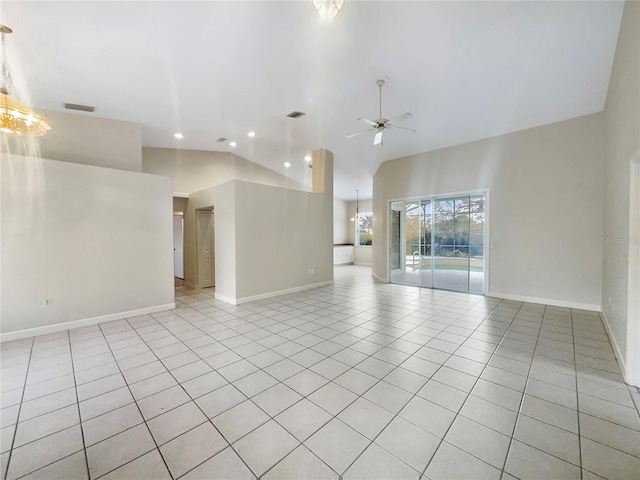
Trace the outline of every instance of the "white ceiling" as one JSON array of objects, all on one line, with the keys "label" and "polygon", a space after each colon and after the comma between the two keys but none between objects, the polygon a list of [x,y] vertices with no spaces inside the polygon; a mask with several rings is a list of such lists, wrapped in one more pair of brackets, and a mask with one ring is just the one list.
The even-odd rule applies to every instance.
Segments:
[{"label": "white ceiling", "polygon": [[[447,2],[347,1],[333,23],[321,22],[310,0],[299,1],[139,2],[48,2],[4,1],[0,6],[1,22],[14,29],[6,47],[16,83],[34,106],[61,111],[65,102],[96,106],[96,116],[139,122],[143,125],[143,146],[230,151],[309,185],[311,170],[305,167],[304,156],[317,148],[327,148],[335,154],[335,194],[343,199],[371,197],[371,180],[380,162],[601,111],[604,107],[623,6],[623,2]],[[384,146],[373,147],[373,133],[346,140],[346,135],[367,129],[357,117],[378,118],[377,78],[388,79],[383,91],[383,114],[387,119],[408,111],[415,115],[401,125],[417,129],[417,134],[398,130],[385,134]],[[236,149],[216,142],[218,136],[238,141]],[[296,121],[284,116],[295,109],[307,114]],[[172,135],[179,130],[186,137],[179,142]],[[255,139],[246,137],[249,130],[256,130]],[[289,170],[283,166],[285,160],[293,164]]]}]

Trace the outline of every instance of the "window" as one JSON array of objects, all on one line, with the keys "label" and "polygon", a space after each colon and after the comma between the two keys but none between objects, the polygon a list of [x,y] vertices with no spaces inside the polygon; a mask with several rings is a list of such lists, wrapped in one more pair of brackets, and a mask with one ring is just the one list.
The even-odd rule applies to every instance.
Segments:
[{"label": "window", "polygon": [[365,212],[359,214],[357,220],[357,246],[372,246],[372,226],[373,212]]}]

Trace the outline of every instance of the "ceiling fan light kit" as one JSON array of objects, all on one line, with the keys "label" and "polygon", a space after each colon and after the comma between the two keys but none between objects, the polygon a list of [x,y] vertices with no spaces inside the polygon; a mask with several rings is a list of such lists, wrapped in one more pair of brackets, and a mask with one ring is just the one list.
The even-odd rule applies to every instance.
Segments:
[{"label": "ceiling fan light kit", "polygon": [[[397,126],[396,124],[413,117],[411,113],[407,112],[391,119],[387,119],[382,116],[382,88],[385,84],[385,80],[379,79],[376,83],[379,89],[379,118],[375,120],[370,120],[366,118],[357,118],[361,121],[371,127],[368,131],[375,131],[376,133],[374,139],[373,145],[383,145],[383,135],[384,131],[396,128],[410,131],[415,134],[416,130],[410,128]],[[353,134],[347,136],[347,138],[351,138],[366,132],[366,131]]]},{"label": "ceiling fan light kit", "polygon": [[37,114],[31,109],[10,96],[10,90],[13,85],[7,60],[6,58],[5,35],[12,33],[11,29],[3,25],[0,25],[2,56],[0,96],[0,131],[10,134],[21,135],[41,136],[46,134],[51,127],[41,116]]}]

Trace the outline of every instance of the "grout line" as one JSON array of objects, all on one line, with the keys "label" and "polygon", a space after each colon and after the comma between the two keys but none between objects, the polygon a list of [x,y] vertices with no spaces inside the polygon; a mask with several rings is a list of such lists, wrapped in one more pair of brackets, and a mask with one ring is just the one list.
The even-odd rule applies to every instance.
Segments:
[{"label": "grout line", "polygon": [[[376,294],[372,294],[370,289],[358,288],[358,280],[348,280],[347,286],[341,285],[339,293],[334,285],[319,289],[313,293],[299,294],[291,294],[283,296],[276,301],[269,299],[258,301],[245,305],[226,308],[214,299],[209,302],[194,298],[203,294],[197,292],[189,297],[180,297],[193,299],[193,301],[185,303],[176,298],[177,309],[170,315],[159,315],[157,319],[152,315],[148,315],[155,323],[134,326],[129,320],[124,320],[128,325],[127,330],[121,330],[121,326],[117,326],[110,330],[109,336],[118,338],[114,342],[126,341],[127,339],[137,336],[142,339],[143,344],[149,348],[147,341],[138,330],[155,325],[161,327],[159,331],[165,331],[174,337],[187,348],[186,352],[182,352],[176,353],[162,359],[159,358],[154,349],[150,349],[151,352],[167,371],[181,387],[183,382],[179,382],[173,375],[172,370],[193,364],[200,361],[204,361],[210,367],[212,371],[219,373],[217,368],[212,367],[208,364],[206,359],[197,354],[198,359],[181,366],[170,369],[165,366],[164,361],[175,356],[188,352],[195,353],[193,349],[186,343],[193,337],[182,340],[183,333],[188,336],[190,329],[195,329],[210,338],[217,344],[224,346],[226,351],[230,351],[235,353],[235,349],[243,346],[244,344],[239,347],[229,347],[225,343],[233,344],[232,339],[242,337],[247,339],[246,345],[255,344],[259,345],[265,348],[264,352],[252,353],[247,356],[238,354],[240,358],[236,361],[225,365],[219,369],[231,366],[244,360],[250,362],[257,368],[256,372],[261,371],[269,375],[266,370],[274,364],[286,359],[298,364],[303,368],[301,371],[280,380],[276,378],[276,383],[268,389],[283,383],[289,388],[285,381],[294,376],[307,370],[317,374],[311,368],[321,362],[328,358],[338,361],[333,357],[339,353],[348,349],[364,355],[364,357],[355,364],[345,363],[347,369],[339,375],[329,379],[322,375],[327,382],[322,386],[306,395],[304,395],[296,402],[277,414],[271,415],[267,413],[269,418],[275,420],[275,417],[285,412],[304,399],[306,399],[316,391],[331,383],[336,384],[336,379],[354,369],[365,374],[371,375],[355,367],[372,358],[389,364],[393,369],[379,379],[375,374],[375,383],[361,394],[353,392],[356,396],[356,401],[377,385],[383,380],[387,383],[386,379],[425,346],[432,348],[427,344],[435,339],[439,339],[440,334],[448,332],[458,336],[459,332],[449,332],[459,322],[464,324],[475,323],[475,318],[468,318],[468,312],[472,310],[479,302],[483,297],[479,296],[477,301],[472,304],[468,303],[469,296],[451,294],[447,292],[441,295],[436,293],[430,292],[429,296],[423,295],[420,291],[416,294],[412,293],[404,293],[400,289],[391,287],[387,289],[385,285],[375,283]],[[279,354],[280,353],[273,349],[292,342],[304,348],[297,354],[310,350],[322,355],[322,359],[314,363],[308,364],[308,367],[297,362],[291,359],[292,355],[291,356]],[[491,314],[495,313],[499,305],[507,302],[501,301],[494,305],[489,312],[481,312],[485,314],[480,322],[476,324],[475,328],[471,329],[465,325],[461,327],[471,331],[462,344],[457,344],[456,349],[452,352],[442,352],[448,355],[447,359],[441,362],[437,370],[429,377],[424,377],[426,380],[422,388],[429,383],[446,362],[462,348],[464,343],[484,325],[490,320]],[[423,344],[416,343],[413,341],[403,339],[428,322],[432,320],[439,323],[439,327],[444,325],[434,337],[428,335],[429,339]],[[364,353],[351,347],[356,343],[366,340],[375,335],[381,334],[393,339],[390,343],[384,344],[380,344],[377,338],[375,343],[378,348],[372,353]],[[337,333],[327,338],[319,335],[320,342],[310,346],[299,344],[296,340],[309,335],[314,335],[319,336],[315,332],[322,330],[329,329],[338,324],[344,325],[348,324],[349,328],[345,330],[333,328]],[[475,380],[474,386],[493,358],[498,354],[496,353],[499,347],[507,338],[509,331],[525,303],[523,302],[515,313],[510,313],[511,319],[509,326],[502,334],[500,341],[489,358],[486,362],[477,362],[485,364],[482,370]],[[276,362],[260,367],[251,361],[251,357],[255,356],[268,351],[277,353],[284,357]],[[351,330],[362,329],[371,331],[366,336],[362,337],[363,333],[359,332],[357,336],[358,340],[352,344],[346,345],[332,341],[338,336],[347,335]],[[397,351],[399,355],[407,355],[405,359],[398,364],[375,357],[382,351],[387,349]],[[329,340],[342,348],[329,355],[326,355],[313,349]],[[394,348],[392,345],[399,340],[402,340],[410,342],[419,348],[412,353],[408,354],[403,350]],[[535,345],[534,352],[529,362],[529,372],[531,372],[535,357],[535,350],[538,345],[538,341],[541,337],[545,313],[544,313],[538,329],[538,334]],[[283,339],[283,343],[269,347],[260,343],[262,339],[269,338],[274,335]],[[297,337],[292,339],[279,335],[291,329],[298,329],[302,334]],[[222,330],[211,333],[201,329],[198,323],[202,321],[207,324],[206,328],[217,326]],[[213,335],[217,335],[221,331],[233,332],[237,334],[230,337],[226,336],[220,340],[216,339]],[[102,325],[100,325],[99,330],[105,340],[112,355],[114,351],[111,346]],[[247,335],[256,332],[256,336],[260,330],[270,333],[266,336],[255,339]],[[131,328],[134,333],[133,337],[128,337],[120,338],[119,334],[123,334]],[[332,421],[334,419],[354,402],[351,402],[335,415],[329,413]],[[130,391],[129,384],[124,377],[124,372],[121,368],[117,360],[113,358]],[[263,392],[247,397],[253,404],[262,410],[253,399]],[[302,445],[310,451],[317,457],[317,455],[312,451],[302,442],[298,442],[292,451]],[[286,326],[286,329],[282,330],[272,331],[271,328],[277,325]],[[423,317],[409,317],[422,311],[429,312]],[[405,405],[415,398],[421,389],[419,388],[415,393],[407,392],[413,395]],[[291,314],[297,312],[304,312],[301,316],[300,320],[296,321],[296,317]],[[176,324],[180,321],[190,326],[186,330]],[[190,316],[191,311],[198,314],[192,317],[194,320],[182,317],[182,315]],[[236,388],[234,384],[248,375],[236,379],[228,383]],[[75,381],[75,366],[73,366],[74,376],[74,383],[76,390],[76,398],[79,400],[77,396],[77,381]],[[524,392],[523,390],[518,411],[519,415],[524,397]],[[377,303],[372,307],[365,308],[372,299]],[[357,318],[358,324],[348,323],[346,320]],[[397,417],[402,409],[402,407],[399,412],[394,414],[387,425]],[[506,323],[501,318],[495,320],[502,325]],[[401,334],[397,336],[400,332],[393,330],[389,330],[393,328],[401,328]],[[442,315],[447,312],[454,312],[454,316]],[[323,425],[308,437],[309,438],[325,426]],[[278,461],[269,467],[269,471],[275,467],[278,463]],[[204,314],[201,310],[208,310],[210,309],[216,309]],[[472,388],[466,394],[466,400],[471,394]],[[374,440],[384,431],[384,427],[374,438]],[[144,423],[146,424],[147,422],[138,407]],[[163,337],[149,339],[150,343]],[[455,414],[454,421],[460,413],[461,408]],[[255,316],[257,317],[246,321],[246,317]],[[393,327],[400,322],[403,322],[401,327]],[[188,397],[193,401],[195,399],[187,392]],[[495,333],[484,331],[488,335],[495,335]],[[574,363],[576,356],[575,344],[574,345]],[[374,442],[370,441],[364,451]],[[34,345],[33,338],[31,348],[33,353]],[[148,364],[143,364],[132,368],[142,367]],[[360,301],[354,304],[354,297]],[[500,367],[494,367],[509,372],[511,372]],[[472,362],[477,360],[463,358]],[[324,313],[314,315],[314,312],[320,312]],[[138,401],[132,395],[137,406]],[[508,448],[504,463],[508,457]],[[146,380],[154,376],[139,380],[141,381]],[[572,321],[572,333],[574,329],[573,320]],[[147,332],[151,335],[157,331]],[[253,328],[247,331],[250,324]],[[401,312],[398,316],[393,312]],[[373,326],[376,330],[368,330]],[[411,373],[418,375],[419,374],[410,370]],[[200,378],[200,374],[192,379]],[[440,441],[440,445],[444,441],[444,437]],[[352,390],[347,387],[342,387],[350,391]],[[164,348],[164,346],[160,346],[155,349]],[[255,429],[243,436],[249,435]],[[209,314],[214,314],[214,317],[210,317]],[[305,329],[311,327],[314,329],[309,330]],[[530,377],[527,374],[527,383]],[[404,389],[395,385],[390,384],[398,388]],[[467,372],[453,368],[457,371]],[[85,460],[86,458],[86,445],[85,447]],[[420,323],[414,323],[417,319]],[[228,378],[222,375],[228,382]],[[213,458],[209,457],[205,462]],[[513,440],[513,432],[512,434],[511,443]],[[214,421],[208,420],[211,424]],[[159,449],[156,442],[156,449]],[[368,325],[368,327],[363,327],[363,325]],[[120,349],[128,348],[125,346]],[[284,458],[291,453],[290,451]],[[56,348],[55,345],[50,348]],[[380,289],[381,293],[377,294]],[[345,311],[349,313],[341,313]],[[255,428],[259,428],[263,424]],[[438,319],[439,316],[443,318]],[[352,463],[347,469],[351,467]],[[236,451],[231,447],[234,452]],[[153,440],[155,440],[151,434]]]},{"label": "grout line", "polygon": [[[187,431],[180,434],[165,443],[165,444],[170,442],[178,438],[179,437],[188,433],[194,429],[208,422],[212,425],[227,444],[227,446],[233,449],[234,451],[249,470],[253,473],[253,471],[240,455],[238,455],[238,453],[232,446],[228,441],[224,435],[219,430],[208,416],[195,401],[195,400],[184,388],[181,382],[178,381],[171,372],[171,371],[167,369],[167,371],[178,385],[180,386],[187,396],[191,399],[190,401],[194,403],[194,404],[200,411],[204,416],[206,419],[205,421],[192,428]],[[142,340],[145,344],[162,364],[165,365],[162,361],[152,349],[148,345],[144,339],[139,335],[137,331],[133,325],[132,326],[130,322],[127,318],[127,322],[136,333]],[[153,435],[149,429],[150,434],[159,452],[162,457],[168,472],[169,472],[172,477],[173,477],[173,475],[168,467],[168,465],[161,452]],[[222,451],[224,451],[227,447],[226,447],[221,450],[210,457],[209,457],[204,461],[207,461]],[[141,411],[140,412],[144,421],[147,426],[147,428],[149,428],[147,422],[147,421]],[[167,412],[163,412],[163,413],[153,418],[155,418]],[[186,344],[185,346],[191,351],[192,351]],[[137,399],[136,401],[134,396],[133,398],[137,405]],[[171,334],[175,336],[174,334],[167,329]],[[179,405],[178,407],[173,407],[176,408],[182,406],[183,405]],[[181,340],[180,343],[184,344]],[[217,369],[213,369],[214,372]],[[196,466],[192,468],[197,468],[197,466]],[[185,474],[187,473],[189,472],[185,472]],[[201,464],[204,463],[203,461]],[[191,471],[192,469],[188,470]],[[170,387],[171,388],[174,386]],[[132,395],[133,396],[133,392]]]},{"label": "grout line", "polygon": [[[155,439],[140,408],[132,391],[131,391],[129,383],[127,382],[123,372],[114,355],[114,360],[126,384],[126,388],[127,388],[136,406],[146,428],[154,444],[156,449],[160,455],[169,474],[173,479],[171,472],[168,467],[167,463],[163,456]],[[116,467],[108,472],[106,472],[101,476],[103,476],[121,467],[130,463],[154,450],[150,450],[130,460],[130,461]],[[98,326],[113,356],[113,352],[105,334],[103,329],[102,324],[98,324]],[[122,432],[117,433],[119,434],[121,433],[135,427],[130,427]],[[93,445],[97,445],[107,439],[105,439],[99,442]],[[112,438],[118,434],[108,437]],[[135,426],[142,425],[142,423]],[[124,320],[128,322],[129,322],[125,319]]]},{"label": "grout line", "polygon": [[546,305],[545,305],[541,316],[536,341],[526,377],[526,382],[522,394],[516,415],[516,419],[510,436],[509,443],[502,468],[502,477],[507,472],[505,471],[510,452],[513,444],[515,432],[518,424],[521,413],[522,407],[526,393],[526,388],[529,382],[531,372],[535,358],[535,354],[540,337],[540,333],[546,312]]},{"label": "grout line", "polygon": [[80,409],[80,402],[78,394],[78,387],[77,380],[75,374],[75,368],[73,356],[73,352],[71,338],[69,330],[67,330],[69,351],[71,358],[72,373],[73,375],[74,388],[76,396],[76,404],[81,435],[83,448],[83,452],[85,461],[87,477],[89,480],[91,477],[87,453],[87,448],[85,440],[84,427],[82,420],[82,417]]},{"label": "grout line", "polygon": [[[578,383],[576,356],[575,344],[574,342],[573,350],[574,368],[576,395],[576,405],[578,446],[578,453],[580,473],[580,479],[582,480],[584,476],[584,471],[582,453],[582,438],[580,424],[580,397]],[[570,310],[571,319],[572,337],[575,338],[575,327],[573,317],[573,309]]]},{"label": "grout line", "polygon": [[27,362],[27,370],[26,370],[22,393],[15,424],[15,429],[12,438],[8,456],[4,472],[2,472],[2,478],[8,477],[9,469],[11,463],[11,459],[13,452],[18,429],[20,421],[20,416],[27,386],[27,379],[29,374],[29,370],[33,353],[33,349],[35,341],[35,337],[32,337],[30,350],[29,354],[29,358]]}]

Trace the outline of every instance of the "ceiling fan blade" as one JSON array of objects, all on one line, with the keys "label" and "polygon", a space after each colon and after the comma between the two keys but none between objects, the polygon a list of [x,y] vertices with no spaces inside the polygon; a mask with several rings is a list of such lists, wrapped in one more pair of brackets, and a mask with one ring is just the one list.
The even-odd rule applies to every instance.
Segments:
[{"label": "ceiling fan blade", "polygon": [[411,133],[416,133],[416,130],[411,128],[397,126],[395,125],[391,125],[387,128],[402,129],[407,130],[413,132]]},{"label": "ceiling fan blade", "polygon": [[366,133],[366,131],[362,131],[364,132],[360,132],[348,135],[346,138],[352,138],[356,136],[360,135],[364,133]]},{"label": "ceiling fan blade", "polygon": [[391,124],[399,123],[412,117],[413,115],[408,112],[391,119],[385,123],[385,126]]},{"label": "ceiling fan blade", "polygon": [[378,124],[375,122],[371,120],[364,118],[358,118],[358,120],[372,127],[378,127]]},{"label": "ceiling fan blade", "polygon": [[380,131],[376,133],[373,144],[376,145],[380,144],[382,143],[382,139],[383,133],[384,132]]}]

